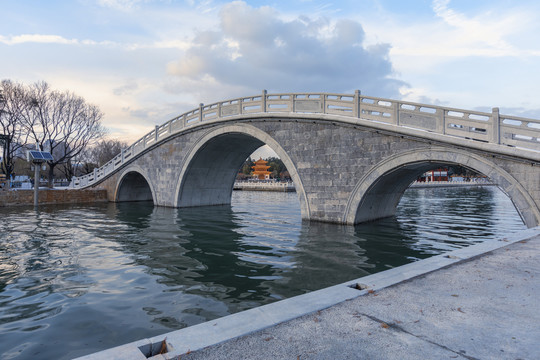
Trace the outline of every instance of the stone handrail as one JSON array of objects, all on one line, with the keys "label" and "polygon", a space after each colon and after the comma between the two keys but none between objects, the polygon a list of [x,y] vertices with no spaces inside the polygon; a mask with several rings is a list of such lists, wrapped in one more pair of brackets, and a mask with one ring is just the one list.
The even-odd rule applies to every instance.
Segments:
[{"label": "stone handrail", "polygon": [[223,101],[208,105],[200,104],[199,107],[176,117],[152,130],[101,167],[86,175],[74,178],[70,186],[76,188],[83,188],[95,184],[114,172],[142,152],[171,136],[198,125],[234,119],[234,117],[245,117],[250,115],[271,113],[276,114],[298,113],[305,114],[326,114],[349,118],[349,122],[354,119],[366,120],[426,132],[432,132],[449,136],[540,151],[540,120],[501,115],[498,108],[493,108],[491,113],[451,108],[361,95],[359,90],[352,94],[316,93],[293,93],[269,94],[264,90],[261,95],[240,98]]}]

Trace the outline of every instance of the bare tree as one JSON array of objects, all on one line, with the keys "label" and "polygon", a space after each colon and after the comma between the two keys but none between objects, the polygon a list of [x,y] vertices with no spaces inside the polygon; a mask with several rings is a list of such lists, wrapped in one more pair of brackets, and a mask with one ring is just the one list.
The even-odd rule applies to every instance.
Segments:
[{"label": "bare tree", "polygon": [[90,173],[96,168],[102,166],[106,163],[111,160],[122,151],[122,149],[127,148],[129,144],[126,142],[116,139],[111,139],[107,140],[102,140],[98,142],[92,147],[88,147],[77,156],[71,159],[67,162],[63,164],[61,169],[64,174],[69,181],[74,176],[78,176]]},{"label": "bare tree", "polygon": [[0,164],[0,171],[7,175],[8,180],[11,176],[15,166],[14,161],[18,153],[23,156],[22,151],[28,140],[29,134],[23,127],[22,114],[28,111],[30,106],[27,96],[27,92],[24,85],[15,83],[8,80],[2,80],[0,83],[0,130],[2,137],[2,148],[3,146],[2,161]]},{"label": "bare tree", "polygon": [[[49,186],[51,186],[54,179],[54,169],[57,165],[68,163],[83,152],[87,147],[91,146],[105,134],[105,130],[101,123],[102,114],[98,107],[86,103],[84,99],[68,91],[64,92],[52,90],[46,82],[39,82],[29,87],[29,108],[23,113],[24,123],[26,130],[42,151],[49,151],[53,156],[54,160],[48,162],[49,168]],[[68,181],[74,173],[67,173]]]},{"label": "bare tree", "polygon": [[123,149],[128,147],[128,143],[117,139],[111,139],[109,140],[103,140],[96,144],[91,150],[91,160],[99,166],[102,166],[113,158],[120,153]]}]

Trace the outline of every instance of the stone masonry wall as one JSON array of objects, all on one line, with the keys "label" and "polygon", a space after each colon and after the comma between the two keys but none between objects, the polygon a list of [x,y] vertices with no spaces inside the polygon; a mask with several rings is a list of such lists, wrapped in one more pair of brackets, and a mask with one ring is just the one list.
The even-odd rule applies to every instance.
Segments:
[{"label": "stone masonry wall", "polygon": [[[69,204],[82,203],[107,202],[107,191],[102,189],[97,190],[40,190],[38,198],[40,204]],[[17,190],[15,191],[0,191],[0,207],[26,205],[34,205],[34,190]]]}]

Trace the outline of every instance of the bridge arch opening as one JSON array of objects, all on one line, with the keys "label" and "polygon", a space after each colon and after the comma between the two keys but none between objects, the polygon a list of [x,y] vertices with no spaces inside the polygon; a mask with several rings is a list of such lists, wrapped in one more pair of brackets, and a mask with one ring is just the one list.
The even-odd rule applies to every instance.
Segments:
[{"label": "bridge arch opening", "polygon": [[304,190],[295,165],[281,146],[269,135],[253,126],[246,124],[237,124],[216,129],[206,134],[203,138],[196,142],[196,146],[191,150],[184,163],[177,186],[176,207],[188,207],[230,204],[235,180],[239,171],[246,160],[254,151],[266,144],[278,155],[288,171],[294,183],[299,199],[302,218],[309,218],[309,211]]},{"label": "bridge arch opening", "polygon": [[133,170],[127,170],[122,177],[118,184],[115,200],[117,202],[149,202],[151,201],[155,203],[153,193],[148,181],[139,171]]},{"label": "bridge arch opening", "polygon": [[460,166],[485,176],[505,194],[509,197],[526,226],[531,227],[537,226],[540,222],[540,216],[531,197],[523,187],[508,173],[493,163],[479,156],[459,150],[437,149],[430,149],[425,151],[413,152],[399,154],[377,165],[358,182],[349,200],[343,222],[351,225],[376,220],[395,215],[396,209],[405,191],[419,176],[428,171],[449,166]]}]

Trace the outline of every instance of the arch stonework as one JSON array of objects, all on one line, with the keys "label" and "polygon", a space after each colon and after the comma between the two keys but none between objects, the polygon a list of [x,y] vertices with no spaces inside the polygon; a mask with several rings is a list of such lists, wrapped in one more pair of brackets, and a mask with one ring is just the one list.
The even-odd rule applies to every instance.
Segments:
[{"label": "arch stonework", "polygon": [[[353,224],[378,218],[377,214],[391,215],[395,212],[395,208],[402,194],[419,173],[447,164],[454,164],[463,166],[484,174],[504,192],[510,198],[525,224],[530,227],[537,226],[540,222],[540,214],[533,199],[524,188],[513,176],[493,162],[473,153],[457,149],[441,148],[431,148],[429,149],[408,151],[396,154],[382,161],[374,167],[359,180],[349,199],[343,220],[344,224]],[[378,200],[368,204],[371,193],[385,177],[391,182],[398,182],[403,186],[397,186],[393,193],[382,194]],[[400,169],[411,170],[412,176],[407,177]],[[374,218],[369,218],[368,213],[375,214]],[[379,211],[377,207],[387,208]]]},{"label": "arch stonework", "polygon": [[122,186],[126,186],[124,183],[126,179],[129,175],[134,173],[142,176],[146,182],[149,188],[153,202],[156,204],[156,198],[155,193],[152,182],[146,171],[142,167],[138,165],[132,164],[123,170],[118,176],[118,180],[116,181],[116,185],[114,190],[113,201],[118,202],[120,193]]},{"label": "arch stonework", "polygon": [[[183,196],[189,196],[188,193],[195,189],[185,190],[188,175],[199,155],[211,142],[220,137],[227,141],[229,137],[240,133],[240,137],[245,136],[256,140],[251,148],[248,147],[247,151],[241,153],[238,157],[242,161],[239,165],[232,169],[235,176],[240,166],[251,153],[257,148],[265,144],[269,146],[280,158],[283,162],[293,180],[300,203],[302,218],[309,219],[310,217],[309,205],[303,185],[302,180],[297,171],[296,166],[282,146],[272,137],[264,131],[252,125],[246,124],[235,124],[222,126],[216,129],[211,129],[201,136],[188,152],[183,164],[176,186],[174,207],[182,207]],[[230,192],[235,179],[231,179],[227,182],[218,179],[218,181],[222,181],[225,188],[229,190],[225,197],[225,201],[219,201],[215,204],[230,202]],[[198,161],[203,162],[209,160],[208,158],[204,157]],[[187,205],[195,205],[192,202]],[[204,201],[207,199],[197,199]]]}]

